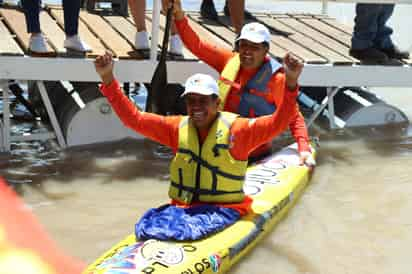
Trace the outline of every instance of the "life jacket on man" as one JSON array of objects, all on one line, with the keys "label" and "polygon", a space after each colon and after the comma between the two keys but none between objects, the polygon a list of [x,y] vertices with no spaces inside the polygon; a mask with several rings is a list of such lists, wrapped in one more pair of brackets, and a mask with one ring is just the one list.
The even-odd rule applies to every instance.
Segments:
[{"label": "life jacket on man", "polygon": [[[258,71],[247,83],[244,87],[236,87],[241,88],[240,103],[237,112],[240,116],[252,118],[271,114],[276,111],[276,105],[268,100],[271,91],[268,88],[268,84],[273,75],[277,73],[281,67],[281,64],[272,58],[271,58],[261,66]],[[219,93],[221,100],[220,109],[224,109],[231,88],[240,85],[234,82],[236,79],[240,69],[240,61],[239,54],[235,54],[227,63],[222,72],[218,83],[219,87]],[[271,147],[271,143],[266,143],[259,147],[251,153],[250,157],[255,157],[269,152]]]},{"label": "life jacket on man", "polygon": [[230,140],[230,129],[233,122],[238,115],[227,112],[219,112],[218,116],[209,130],[208,136],[202,144],[200,144],[196,128],[193,126],[188,117],[184,117],[180,123],[179,132],[179,148],[170,166],[171,182],[169,190],[169,196],[173,199],[188,204],[195,202],[222,203],[233,203],[242,202],[245,197],[243,190],[243,185],[248,162],[234,159],[229,152]]}]

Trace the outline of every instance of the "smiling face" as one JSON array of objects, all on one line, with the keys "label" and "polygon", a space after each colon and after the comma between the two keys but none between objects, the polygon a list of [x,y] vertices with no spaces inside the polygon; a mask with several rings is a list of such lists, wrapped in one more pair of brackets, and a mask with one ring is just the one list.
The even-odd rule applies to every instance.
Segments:
[{"label": "smiling face", "polygon": [[220,100],[217,96],[209,95],[204,95],[193,93],[189,93],[184,97],[186,104],[187,112],[191,120],[196,128],[201,130],[204,129],[208,129],[217,117],[218,108]]},{"label": "smiling face", "polygon": [[269,49],[267,44],[265,43],[255,43],[245,39],[241,39],[239,42],[239,52],[240,62],[242,67],[248,69],[252,69],[260,67],[264,61],[265,57],[267,54]]}]

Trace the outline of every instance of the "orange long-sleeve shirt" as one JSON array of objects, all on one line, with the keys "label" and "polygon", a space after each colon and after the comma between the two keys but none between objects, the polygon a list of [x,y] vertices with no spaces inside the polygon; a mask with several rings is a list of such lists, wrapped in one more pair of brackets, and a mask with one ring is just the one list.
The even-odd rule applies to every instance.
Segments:
[{"label": "orange long-sleeve shirt", "polygon": [[[102,85],[101,90],[125,126],[157,142],[170,147],[175,153],[178,148],[178,142],[179,126],[182,116],[163,116],[151,113],[141,112],[123,93],[118,81],[114,80],[110,85]],[[254,119],[244,118],[237,118],[232,125],[230,131],[231,135],[230,140],[231,142],[229,151],[236,160],[247,160],[250,152],[260,145],[271,140],[282,132],[287,128],[292,113],[295,108],[297,91],[292,92],[288,91],[285,95],[281,103],[273,114],[259,117]],[[199,132],[199,138],[202,142],[207,136],[207,130]]]},{"label": "orange long-sleeve shirt", "polygon": [[[229,50],[217,46],[200,39],[200,38],[190,26],[186,17],[181,20],[176,20],[175,22],[180,36],[186,47],[195,55],[200,59],[221,73],[229,60],[236,54]],[[297,104],[295,102],[295,106],[291,111],[291,118],[289,124],[289,128],[297,143],[299,151],[310,151],[309,140],[308,134],[304,119]],[[281,104],[285,93],[288,92],[284,73],[281,71],[272,76],[272,77],[268,84],[268,88],[271,92],[271,96],[268,97],[269,101],[277,106]],[[224,110],[236,113],[240,102],[240,92],[232,88],[229,93],[225,103]],[[245,86],[250,79],[257,73],[258,69],[248,69],[240,68],[239,72],[235,81],[240,84],[241,87]]]}]

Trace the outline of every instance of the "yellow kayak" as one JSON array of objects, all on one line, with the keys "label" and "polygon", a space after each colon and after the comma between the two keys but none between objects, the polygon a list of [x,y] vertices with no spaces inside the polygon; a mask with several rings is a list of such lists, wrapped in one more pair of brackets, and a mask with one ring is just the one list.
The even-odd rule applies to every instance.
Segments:
[{"label": "yellow kayak", "polygon": [[198,273],[225,273],[234,264],[248,253],[281,219],[295,203],[309,181],[311,172],[308,167],[299,165],[299,160],[296,143],[281,150],[250,166],[247,172],[244,191],[253,198],[252,211],[232,225],[220,232],[198,241],[188,242],[162,241],[156,240],[136,241],[134,233],[128,236],[100,257],[85,270],[83,274],[117,274],[140,273],[144,274],[155,273],[191,274]]}]

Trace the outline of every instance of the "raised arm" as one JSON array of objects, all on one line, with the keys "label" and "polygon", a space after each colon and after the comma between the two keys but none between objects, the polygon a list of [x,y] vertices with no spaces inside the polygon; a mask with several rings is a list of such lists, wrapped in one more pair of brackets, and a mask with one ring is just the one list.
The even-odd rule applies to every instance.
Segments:
[{"label": "raised arm", "polygon": [[95,62],[94,61],[96,71],[102,80],[101,92],[108,100],[114,110],[125,126],[155,141],[175,149],[177,148],[178,126],[180,120],[180,116],[169,116],[167,117],[150,113],[142,112],[125,96],[118,82],[115,78],[113,72],[113,61],[111,53],[104,53],[106,54],[96,57]]},{"label": "raised arm", "polygon": [[[310,151],[309,139],[307,130],[304,119],[302,115],[299,110],[298,106],[295,102],[295,108],[292,112],[289,127],[295,139],[298,144],[299,153],[300,157],[300,164],[306,164],[310,166],[316,165],[314,160]],[[292,54],[287,54],[284,59],[284,66],[286,78],[286,85],[289,90],[297,88],[298,79],[300,75],[303,68],[303,64],[296,58],[291,55]]]}]

